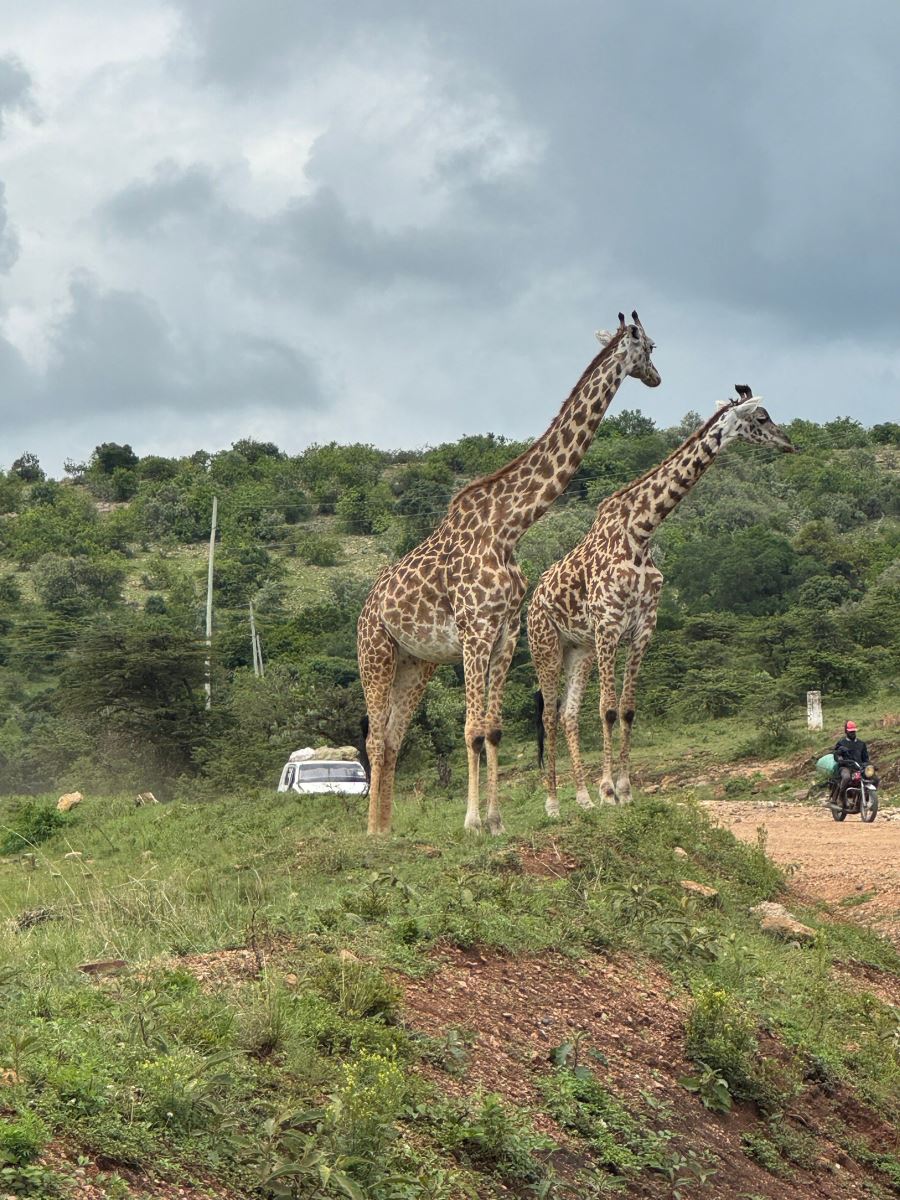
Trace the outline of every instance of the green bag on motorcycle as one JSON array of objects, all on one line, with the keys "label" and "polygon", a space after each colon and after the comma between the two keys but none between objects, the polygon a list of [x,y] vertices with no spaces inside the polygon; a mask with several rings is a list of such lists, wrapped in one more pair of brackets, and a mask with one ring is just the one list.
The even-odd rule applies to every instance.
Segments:
[{"label": "green bag on motorcycle", "polygon": [[819,758],[816,763],[816,772],[822,775],[830,775],[834,773],[836,765],[835,759],[833,753],[829,753]]}]

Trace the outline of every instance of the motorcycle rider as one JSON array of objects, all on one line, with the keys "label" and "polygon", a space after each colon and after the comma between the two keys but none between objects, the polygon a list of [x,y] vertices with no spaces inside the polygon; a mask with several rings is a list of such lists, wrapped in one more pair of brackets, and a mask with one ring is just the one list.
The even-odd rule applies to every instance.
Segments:
[{"label": "motorcycle rider", "polygon": [[858,738],[857,725],[849,719],[844,725],[844,735],[836,744],[833,753],[835,760],[835,780],[836,800],[842,804],[847,785],[851,778],[854,768],[860,770],[870,761],[866,743]]}]

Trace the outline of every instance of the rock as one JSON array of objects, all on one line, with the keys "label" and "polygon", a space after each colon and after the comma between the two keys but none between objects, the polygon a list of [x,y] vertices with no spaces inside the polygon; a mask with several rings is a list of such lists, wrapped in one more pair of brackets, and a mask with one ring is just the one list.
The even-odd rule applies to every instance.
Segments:
[{"label": "rock", "polygon": [[816,931],[797,920],[783,905],[773,902],[763,902],[750,909],[751,913],[759,917],[761,930],[789,942],[808,943],[815,939]]},{"label": "rock", "polygon": [[660,784],[649,784],[642,786],[641,791],[646,795],[654,795],[660,791]]},{"label": "rock", "polygon": [[2,1068],[0,1071],[0,1086],[12,1087],[21,1084],[23,1081],[13,1068]]},{"label": "rock", "polygon": [[113,974],[118,973],[126,968],[127,964],[125,960],[119,959],[109,959],[107,960],[100,960],[79,964],[78,969],[87,974],[97,975],[102,974]]},{"label": "rock", "polygon": [[284,982],[287,987],[292,988],[296,988],[299,984],[299,977],[294,973],[291,972],[284,975]]},{"label": "rock", "polygon": [[716,904],[718,903],[719,894],[718,890],[710,886],[689,879],[680,881],[682,889],[691,895],[707,903]]},{"label": "rock", "polygon": [[676,846],[673,850],[673,855],[678,858],[683,859],[688,859],[688,854],[681,846]]},{"label": "rock", "polygon": [[135,806],[138,807],[150,804],[160,803],[151,791],[146,791],[144,792],[138,793],[135,799]]},{"label": "rock", "polygon": [[60,796],[56,807],[59,812],[67,812],[83,801],[83,794],[78,791]]},{"label": "rock", "polygon": [[792,793],[792,797],[794,801],[805,801],[808,797],[808,789],[802,789]]},{"label": "rock", "polygon": [[340,950],[338,956],[341,961],[359,962],[360,960],[353,952],[345,948]]}]

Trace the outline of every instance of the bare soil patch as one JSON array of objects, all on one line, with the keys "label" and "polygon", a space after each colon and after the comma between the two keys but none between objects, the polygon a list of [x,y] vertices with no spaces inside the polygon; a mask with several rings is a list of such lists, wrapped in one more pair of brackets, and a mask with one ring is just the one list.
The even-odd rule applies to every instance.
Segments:
[{"label": "bare soil patch", "polygon": [[710,802],[705,806],[710,815],[744,841],[755,841],[760,825],[766,830],[768,854],[783,867],[792,868],[791,887],[801,898],[824,900],[839,907],[841,917],[860,922],[887,936],[900,946],[900,821],[883,819],[881,815],[869,826],[851,815],[843,822],[835,822],[825,807],[783,803],[771,807],[747,802]]},{"label": "bare soil patch", "polygon": [[[796,1170],[794,1180],[777,1179],[750,1160],[743,1151],[740,1134],[757,1125],[758,1115],[753,1107],[739,1106],[726,1115],[712,1114],[677,1082],[693,1068],[684,1056],[685,996],[660,967],[621,956],[574,961],[555,954],[512,959],[485,952],[446,948],[440,953],[441,970],[426,979],[403,980],[405,1019],[413,1028],[438,1038],[452,1029],[465,1029],[473,1039],[469,1065],[463,1078],[430,1068],[425,1071],[448,1094],[461,1096],[484,1088],[526,1109],[541,1110],[545,1105],[537,1084],[539,1077],[553,1069],[552,1050],[580,1033],[580,1059],[636,1113],[648,1113],[648,1123],[675,1131],[681,1145],[715,1155],[719,1166],[714,1180],[690,1193],[711,1200],[734,1200],[735,1195],[753,1195],[771,1200],[807,1200],[812,1196],[840,1200],[862,1193],[866,1172],[827,1140],[827,1127],[838,1106],[847,1104],[847,1097],[828,1097],[813,1088],[790,1115],[798,1124],[822,1139],[820,1167],[814,1171]],[[534,1126],[557,1139],[567,1152],[556,1166],[565,1176],[568,1164],[591,1164],[586,1145],[564,1135],[546,1113],[535,1112]],[[625,1194],[634,1197],[671,1197],[671,1185],[656,1174],[630,1180]],[[868,1133],[878,1133],[879,1119],[867,1112]]]}]

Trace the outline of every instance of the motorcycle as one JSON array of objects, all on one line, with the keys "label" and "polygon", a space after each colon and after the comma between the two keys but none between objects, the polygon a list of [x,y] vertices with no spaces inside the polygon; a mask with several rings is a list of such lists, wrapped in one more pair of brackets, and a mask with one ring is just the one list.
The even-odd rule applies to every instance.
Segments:
[{"label": "motorcycle", "polygon": [[869,764],[863,767],[850,763],[851,776],[845,788],[842,803],[840,797],[840,780],[836,781],[832,788],[830,800],[828,806],[835,821],[844,821],[848,813],[854,815],[859,814],[863,822],[870,823],[875,820],[878,810],[878,788],[879,780],[873,765]]}]

